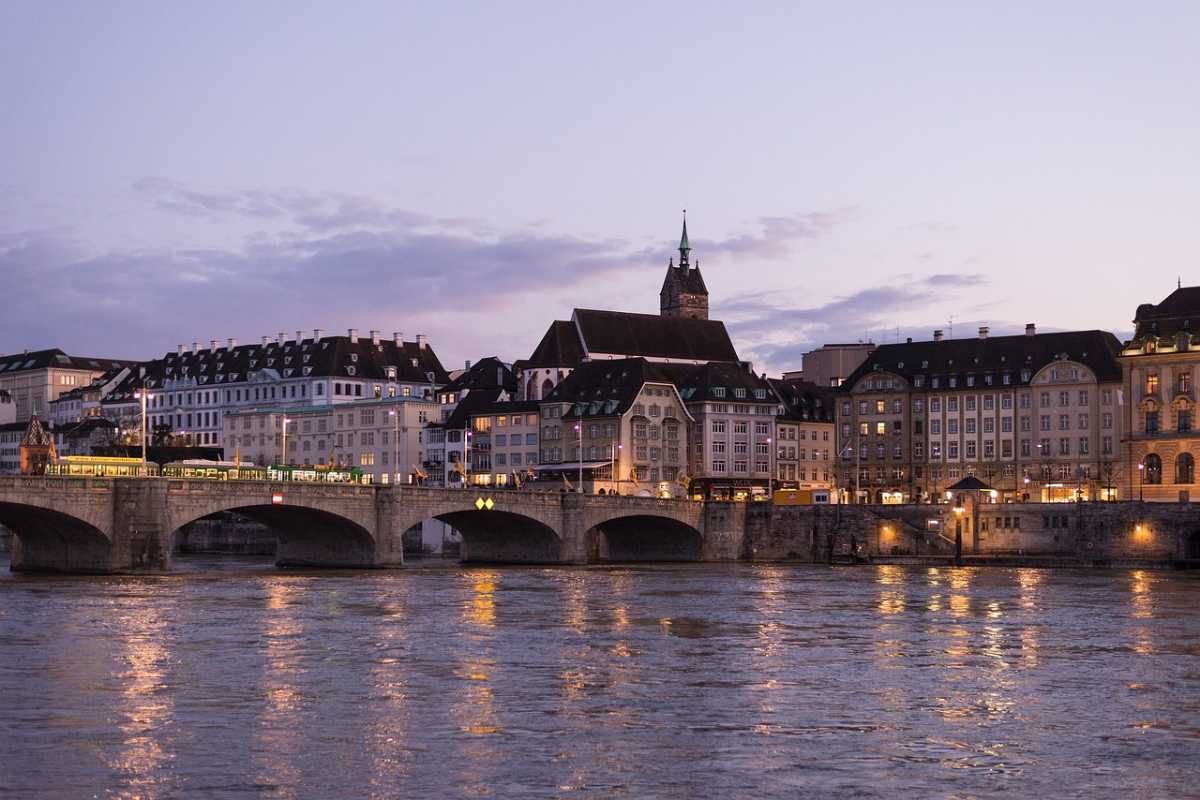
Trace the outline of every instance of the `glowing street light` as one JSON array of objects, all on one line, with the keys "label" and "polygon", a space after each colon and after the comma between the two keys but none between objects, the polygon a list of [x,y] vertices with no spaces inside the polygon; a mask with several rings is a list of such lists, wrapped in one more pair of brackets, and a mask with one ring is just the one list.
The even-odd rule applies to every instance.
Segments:
[{"label": "glowing street light", "polygon": [[282,450],[281,465],[287,466],[287,427],[291,420],[286,415],[282,419]]},{"label": "glowing street light", "polygon": [[141,412],[141,459],[144,466],[147,460],[147,403],[149,399],[154,398],[152,394],[143,389],[135,391],[134,398],[140,400]]},{"label": "glowing street light", "polygon": [[399,416],[395,407],[389,409],[388,414],[393,420],[393,483],[399,483],[399,458],[398,456],[399,448],[398,436],[399,432]]}]

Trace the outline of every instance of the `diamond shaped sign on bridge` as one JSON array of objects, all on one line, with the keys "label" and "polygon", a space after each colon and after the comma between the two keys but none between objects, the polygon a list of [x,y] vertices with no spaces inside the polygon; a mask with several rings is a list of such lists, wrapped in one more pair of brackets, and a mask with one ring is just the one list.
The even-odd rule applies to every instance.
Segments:
[{"label": "diamond shaped sign on bridge", "polygon": [[492,498],[488,497],[484,503],[485,508],[490,511],[492,510],[495,504]]},{"label": "diamond shaped sign on bridge", "polygon": [[477,498],[474,504],[477,510],[483,510],[485,505],[484,498]]}]

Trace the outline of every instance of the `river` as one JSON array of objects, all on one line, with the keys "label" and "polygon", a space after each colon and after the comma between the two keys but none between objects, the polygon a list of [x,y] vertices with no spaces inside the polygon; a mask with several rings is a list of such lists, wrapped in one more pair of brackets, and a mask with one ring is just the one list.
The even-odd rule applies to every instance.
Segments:
[{"label": "river", "polygon": [[720,565],[662,565],[613,568],[467,568],[443,563],[398,571],[291,573],[250,561],[186,559],[178,573],[160,577],[36,578],[0,576],[0,795],[18,797],[242,798],[487,797],[769,798],[824,797],[1183,797],[1200,795],[1200,575],[1179,572]]}]

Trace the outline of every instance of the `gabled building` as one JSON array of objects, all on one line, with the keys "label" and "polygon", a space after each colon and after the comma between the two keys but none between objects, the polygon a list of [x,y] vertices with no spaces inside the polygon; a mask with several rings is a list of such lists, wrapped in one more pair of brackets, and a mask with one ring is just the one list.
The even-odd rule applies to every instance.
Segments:
[{"label": "gabled building", "polygon": [[1120,356],[1125,394],[1128,398],[1124,450],[1126,498],[1141,497],[1148,501],[1193,501],[1200,498],[1195,488],[1196,462],[1200,457],[1200,435],[1196,430],[1196,380],[1200,370],[1200,287],[1179,287],[1158,304],[1142,304],[1136,309],[1134,337],[1122,345]]},{"label": "gabled building", "polygon": [[686,491],[689,435],[692,419],[676,385],[677,368],[640,358],[584,362],[540,402],[541,415],[539,480],[555,487],[583,488],[586,493],[612,493],[648,496],[682,496]]},{"label": "gabled building", "polygon": [[[516,392],[516,378],[510,366],[494,356],[481,359],[458,374],[437,392],[439,407],[439,419],[430,422],[423,431],[425,459],[423,465],[427,484],[433,486],[464,485],[470,478],[472,467],[472,448],[474,436],[472,429],[472,414],[493,404],[511,400]],[[490,461],[485,472],[490,474]]]}]

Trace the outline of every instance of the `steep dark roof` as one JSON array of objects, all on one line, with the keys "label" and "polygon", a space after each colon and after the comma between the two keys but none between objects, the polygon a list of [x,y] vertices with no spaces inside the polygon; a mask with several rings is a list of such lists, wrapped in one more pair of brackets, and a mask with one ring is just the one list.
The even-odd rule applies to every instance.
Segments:
[{"label": "steep dark roof", "polygon": [[496,401],[480,406],[473,406],[468,410],[471,417],[494,415],[538,413],[540,404],[536,401]]},{"label": "steep dark roof", "polygon": [[698,266],[687,269],[681,266],[675,266],[671,264],[668,269],[659,295],[671,295],[673,289],[679,293],[708,295],[708,291]]},{"label": "steep dark roof", "polygon": [[496,403],[502,394],[503,390],[499,388],[481,388],[470,391],[457,405],[442,425],[445,429],[460,430],[468,427],[470,418],[478,413],[487,413],[482,410]]},{"label": "steep dark roof", "polygon": [[955,492],[962,491],[988,491],[993,490],[993,487],[972,475],[968,475],[951,486],[947,487],[947,491],[951,491]]},{"label": "steep dark roof", "polygon": [[575,325],[572,321],[557,320],[552,323],[528,360],[519,363],[521,367],[575,367],[583,358],[583,351]]},{"label": "steep dark roof", "polygon": [[723,323],[718,321],[633,313],[582,309],[575,309],[573,316],[588,354],[612,354],[660,359],[703,362],[714,361],[734,362],[739,359]]},{"label": "steep dark roof", "polygon": [[1184,330],[1193,335],[1200,330],[1200,287],[1179,287],[1158,304],[1143,304],[1138,307],[1135,314],[1135,339],[1140,339],[1150,336],[1169,337]]},{"label": "steep dark roof", "polygon": [[132,398],[133,392],[144,384],[150,388],[161,387],[167,379],[196,378],[198,388],[219,388],[225,384],[245,382],[250,374],[262,371],[277,374],[279,378],[334,377],[387,380],[387,367],[396,367],[396,381],[415,383],[430,383],[429,374],[438,385],[448,383],[449,378],[431,346],[405,341],[398,347],[392,339],[382,339],[375,345],[369,337],[358,337],[355,343],[347,336],[326,336],[315,342],[311,339],[253,344],[168,354],[143,365],[145,377],[136,369],[112,391],[108,399],[118,401]]},{"label": "steep dark roof", "polygon": [[778,404],[779,401],[769,383],[752,372],[743,364],[713,362],[692,369],[677,385],[683,399],[688,402],[698,402],[708,400],[719,400],[732,403],[765,403]]},{"label": "steep dark roof", "polygon": [[101,372],[136,363],[132,361],[87,357],[69,356],[59,348],[0,356],[0,375],[20,371],[49,368],[83,370]]},{"label": "steep dark roof", "polygon": [[646,382],[674,384],[678,370],[640,358],[585,362],[559,383],[543,402],[549,403],[568,402],[574,404],[565,416],[573,418],[578,410],[580,416],[619,416],[627,411]]},{"label": "steep dark roof", "polygon": [[833,391],[828,387],[820,387],[813,383],[799,380],[769,379],[772,388],[783,403],[785,411],[779,418],[788,421],[807,421],[832,422],[834,410]]},{"label": "steep dark roof", "polygon": [[470,390],[486,388],[502,388],[514,394],[516,390],[516,376],[510,368],[496,356],[480,359],[467,370],[444,386],[442,390],[451,392],[465,389]]},{"label": "steep dark roof", "polygon": [[[1095,371],[1098,381],[1119,381],[1122,372],[1117,359],[1121,345],[1113,334],[1103,331],[1091,330],[1020,335],[887,344],[876,347],[845,381],[842,389],[849,392],[860,379],[871,372],[885,371],[899,375],[911,384],[916,376],[924,376],[926,389],[930,388],[929,378],[941,378],[992,375],[996,387],[1003,386],[1001,375],[1009,374],[1009,385],[1025,385],[1040,369],[1062,357],[1082,364]],[[966,388],[965,380],[957,383],[957,388]],[[945,382],[938,389],[949,388]],[[977,385],[986,385],[982,378]],[[1022,377],[1027,370],[1030,378]]]},{"label": "steep dark roof", "polygon": [[118,429],[120,427],[114,422],[102,417],[90,417],[83,420],[73,427],[67,429],[63,435],[67,439],[74,439],[88,436],[97,429],[110,430]]}]

